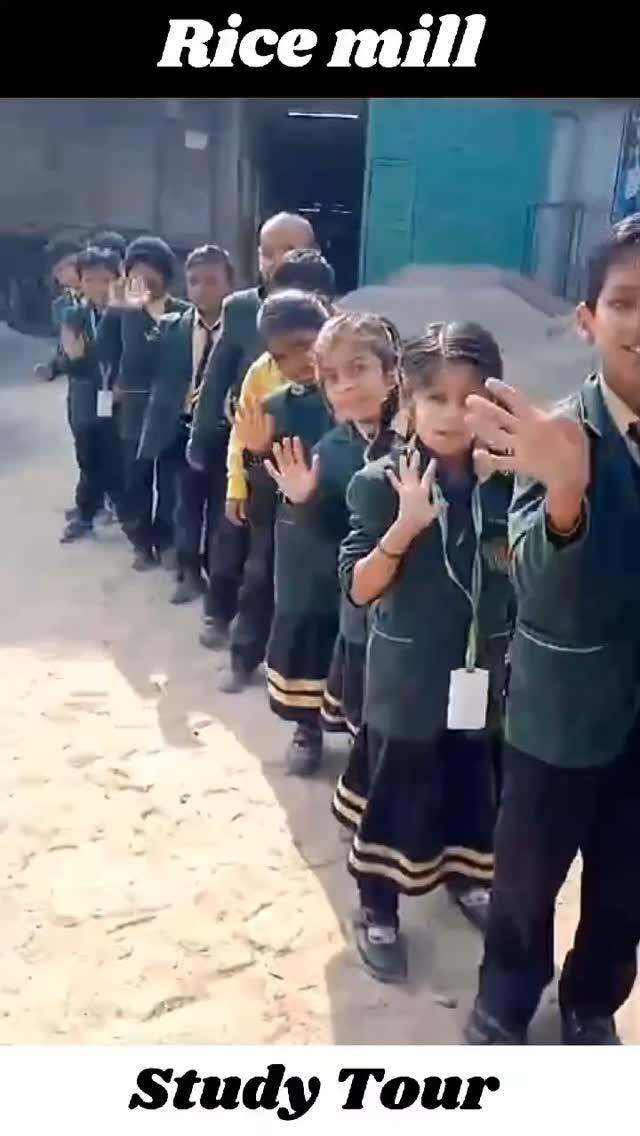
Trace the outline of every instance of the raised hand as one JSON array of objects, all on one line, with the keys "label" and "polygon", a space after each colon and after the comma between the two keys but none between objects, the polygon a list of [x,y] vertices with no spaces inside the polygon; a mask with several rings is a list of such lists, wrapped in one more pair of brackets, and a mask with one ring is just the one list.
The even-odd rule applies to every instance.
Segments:
[{"label": "raised hand", "polygon": [[151,302],[151,295],[145,282],[142,277],[135,276],[127,279],[124,294],[124,302],[126,307],[135,310],[144,310]]},{"label": "raised hand", "polygon": [[245,407],[238,407],[236,413],[234,424],[237,436],[242,447],[252,453],[259,455],[269,453],[275,432],[275,426],[273,418],[265,412],[259,403],[253,403]]},{"label": "raised hand", "polygon": [[301,504],[306,502],[317,492],[320,471],[318,455],[313,455],[311,463],[307,462],[301,440],[296,437],[283,439],[282,443],[276,443],[273,447],[273,461],[265,461],[265,468],[275,482],[285,498],[293,504]]},{"label": "raised hand", "polygon": [[86,347],[84,337],[64,323],[61,330],[61,345],[64,353],[68,359],[74,361],[83,357],[85,353]]},{"label": "raised hand", "polygon": [[387,472],[388,479],[398,495],[399,503],[397,523],[408,532],[416,535],[430,526],[439,514],[439,505],[435,502],[433,493],[436,470],[436,459],[431,459],[422,477],[420,473],[420,455],[416,450],[408,460],[404,454],[400,456],[398,476],[392,469]]},{"label": "raised hand", "polygon": [[475,437],[483,465],[497,471],[518,473],[536,480],[555,493],[582,493],[588,485],[590,477],[590,455],[587,434],[578,422],[535,406],[523,393],[498,380],[490,379],[486,385],[487,392],[495,401],[474,394],[467,399],[467,423]]}]

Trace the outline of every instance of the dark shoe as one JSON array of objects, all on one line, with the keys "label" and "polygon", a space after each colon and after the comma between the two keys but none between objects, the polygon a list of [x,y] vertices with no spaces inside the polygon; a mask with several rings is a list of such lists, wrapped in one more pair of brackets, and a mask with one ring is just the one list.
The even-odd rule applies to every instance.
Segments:
[{"label": "dark shoe", "polygon": [[198,598],[203,594],[204,588],[204,582],[202,578],[192,573],[186,573],[182,579],[178,581],[176,588],[170,600],[172,604],[179,605],[189,603]]},{"label": "dark shoe", "polygon": [[153,552],[147,549],[136,549],[132,566],[133,570],[137,572],[145,572],[156,566],[157,562]]},{"label": "dark shoe", "polygon": [[621,1045],[622,1043],[617,1033],[614,1017],[605,1017],[581,1019],[572,1011],[562,1014],[562,1041],[564,1045],[587,1045],[591,1046],[612,1045]]},{"label": "dark shoe", "polygon": [[74,520],[79,516],[79,512],[77,506],[73,506],[64,510],[64,517],[66,521],[70,521]]},{"label": "dark shoe", "polygon": [[360,957],[366,968],[373,977],[382,983],[403,983],[407,977],[407,961],[406,946],[397,926],[385,924],[372,912],[361,910],[354,920],[354,930],[356,946]]},{"label": "dark shoe", "polygon": [[299,725],[296,729],[292,740],[286,752],[285,761],[288,773],[303,777],[313,774],[321,766],[323,750],[323,738],[321,728],[311,728]]},{"label": "dark shoe", "polygon": [[111,526],[117,523],[118,517],[116,508],[111,501],[106,501],[104,507],[99,514],[99,521],[105,526]]},{"label": "dark shoe", "polygon": [[451,881],[447,883],[447,890],[451,898],[471,925],[482,933],[486,931],[488,921],[491,892],[489,887],[466,880],[460,883]]},{"label": "dark shoe", "polygon": [[199,637],[199,641],[202,646],[211,650],[223,648],[227,645],[229,631],[228,626],[219,620],[212,620],[206,622]]},{"label": "dark shoe", "polygon": [[508,1029],[484,1010],[480,1003],[476,1001],[469,1018],[464,1028],[463,1033],[464,1040],[467,1045],[522,1045],[527,1043],[526,1032],[520,1033]]},{"label": "dark shoe", "polygon": [[222,693],[231,694],[241,693],[249,684],[251,680],[251,674],[245,670],[232,665],[224,674],[219,684],[219,689]]},{"label": "dark shoe", "polygon": [[158,551],[158,557],[161,564],[164,569],[170,572],[177,572],[178,570],[177,554],[174,548],[170,547],[160,551]]},{"label": "dark shoe", "polygon": [[60,539],[61,544],[71,543],[90,535],[93,531],[93,526],[91,522],[84,521],[78,516],[68,522]]}]

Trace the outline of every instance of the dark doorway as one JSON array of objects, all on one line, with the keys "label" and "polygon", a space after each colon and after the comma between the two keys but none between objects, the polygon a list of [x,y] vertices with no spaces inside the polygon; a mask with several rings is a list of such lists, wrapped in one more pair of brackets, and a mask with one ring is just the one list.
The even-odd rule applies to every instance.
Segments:
[{"label": "dark doorway", "polygon": [[260,221],[281,210],[303,213],[312,222],[324,254],[334,267],[339,293],[344,294],[357,286],[366,144],[366,99],[309,100],[251,99],[250,110],[253,132],[253,151],[258,174]]}]

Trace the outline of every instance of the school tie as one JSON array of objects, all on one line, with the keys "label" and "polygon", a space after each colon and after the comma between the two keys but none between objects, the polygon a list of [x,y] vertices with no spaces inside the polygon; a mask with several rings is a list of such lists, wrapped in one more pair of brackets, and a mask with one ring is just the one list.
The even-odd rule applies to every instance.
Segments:
[{"label": "school tie", "polygon": [[205,369],[212,346],[214,329],[202,324],[206,333],[203,347],[193,381],[192,391],[191,406],[193,411],[197,403],[204,374]]}]

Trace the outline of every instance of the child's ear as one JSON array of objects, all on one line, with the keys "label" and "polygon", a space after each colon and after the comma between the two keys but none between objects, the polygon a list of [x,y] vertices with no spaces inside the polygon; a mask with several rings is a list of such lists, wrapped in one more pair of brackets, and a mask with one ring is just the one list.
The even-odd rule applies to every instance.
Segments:
[{"label": "child's ear", "polygon": [[575,316],[578,333],[581,338],[589,343],[593,343],[594,338],[593,333],[593,314],[587,305],[583,300],[576,308]]}]

